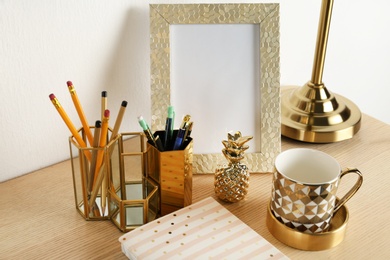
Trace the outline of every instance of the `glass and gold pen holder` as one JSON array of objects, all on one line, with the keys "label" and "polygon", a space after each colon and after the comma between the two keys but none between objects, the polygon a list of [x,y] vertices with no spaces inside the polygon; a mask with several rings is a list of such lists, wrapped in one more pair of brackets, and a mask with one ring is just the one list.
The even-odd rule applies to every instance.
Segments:
[{"label": "glass and gold pen holder", "polygon": [[111,214],[111,221],[123,232],[127,232],[135,228],[154,220],[159,216],[160,206],[160,198],[158,190],[158,184],[153,180],[147,177],[146,168],[147,170],[146,139],[143,133],[122,133],[119,142],[120,160],[119,171],[112,171],[112,185],[109,190],[109,199],[110,203],[109,210]]},{"label": "glass and gold pen holder", "polygon": [[[107,188],[111,181],[110,177],[113,172],[119,171],[120,163],[120,153],[119,148],[120,134],[105,146],[100,148],[90,147],[81,147],[73,135],[69,137],[70,152],[74,191],[76,208],[81,215],[87,220],[106,220],[110,218],[110,214],[108,210]],[[85,132],[82,128],[78,131],[85,143],[87,144],[87,140]],[[108,135],[111,135],[111,129],[108,130]],[[90,127],[92,130],[94,127]]]},{"label": "glass and gold pen holder", "polygon": [[[172,212],[192,204],[192,176],[193,154],[193,139],[189,137],[184,141],[180,150],[159,151],[149,140],[147,144],[147,178],[155,181],[159,186],[161,205],[161,217]],[[154,135],[163,136],[165,131],[157,131]],[[177,132],[175,130],[173,137]]]},{"label": "glass and gold pen holder", "polygon": [[[148,178],[145,172],[147,168],[146,153],[146,142],[143,133],[121,133],[102,148],[94,148],[90,147],[84,148],[80,147],[72,135],[69,139],[76,208],[81,215],[87,220],[106,220],[110,219],[121,231],[126,232],[155,219],[159,215],[160,205],[158,186],[152,179]],[[97,163],[93,160],[94,154],[99,154],[102,159],[103,163],[96,179],[91,173],[91,169]],[[79,132],[85,141],[86,138],[82,128]],[[103,179],[98,177],[104,175]],[[105,185],[103,181],[107,181]],[[111,131],[109,128],[109,135]]]}]

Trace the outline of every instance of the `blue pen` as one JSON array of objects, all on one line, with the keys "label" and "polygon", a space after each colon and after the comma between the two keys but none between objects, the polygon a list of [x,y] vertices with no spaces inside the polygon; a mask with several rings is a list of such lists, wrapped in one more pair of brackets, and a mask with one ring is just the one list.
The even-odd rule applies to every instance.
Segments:
[{"label": "blue pen", "polygon": [[174,115],[174,110],[173,106],[169,106],[168,109],[168,115],[166,121],[165,133],[164,140],[164,146],[165,150],[168,150],[170,145],[171,145],[173,133]]},{"label": "blue pen", "polygon": [[185,132],[185,129],[179,129],[177,136],[175,140],[174,147],[173,145],[173,150],[177,150],[180,149],[180,148],[182,144]]}]

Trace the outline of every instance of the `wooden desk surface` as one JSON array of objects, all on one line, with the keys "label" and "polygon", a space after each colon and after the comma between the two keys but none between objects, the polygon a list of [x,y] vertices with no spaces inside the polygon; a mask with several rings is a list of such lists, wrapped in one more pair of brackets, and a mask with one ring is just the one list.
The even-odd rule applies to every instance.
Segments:
[{"label": "wooden desk surface", "polygon": [[[85,221],[75,209],[70,162],[66,161],[0,184],[0,213],[1,217],[0,228],[0,259],[127,259],[122,253],[118,239],[122,234],[110,221]],[[347,204],[350,214],[346,236],[343,242],[336,247],[325,251],[309,252],[293,249],[277,241],[269,232],[265,224],[266,206],[270,199],[271,185],[271,174],[252,174],[249,193],[246,200],[235,204],[222,203],[229,210],[292,259],[390,259],[390,207],[389,203],[390,193],[390,126],[363,114],[362,127],[358,134],[350,140],[331,144],[309,144],[283,139],[282,150],[297,147],[308,147],[321,150],[335,157],[343,167],[358,167],[364,175],[364,185]],[[195,175],[193,181],[193,201],[195,202],[209,196],[214,196],[213,185],[213,174],[208,175]],[[354,176],[349,179],[343,179],[340,194],[353,184]]]}]

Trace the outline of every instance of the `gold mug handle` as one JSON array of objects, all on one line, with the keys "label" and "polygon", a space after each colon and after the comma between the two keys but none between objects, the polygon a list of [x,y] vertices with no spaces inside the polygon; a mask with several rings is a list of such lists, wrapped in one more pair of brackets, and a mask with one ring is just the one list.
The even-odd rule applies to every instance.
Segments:
[{"label": "gold mug handle", "polygon": [[347,168],[346,170],[342,171],[341,176],[340,174],[340,179],[344,176],[350,173],[354,173],[358,175],[358,178],[354,186],[339,200],[335,206],[333,213],[336,213],[352,196],[358,191],[361,186],[363,182],[363,176],[361,172],[356,168],[350,168],[352,169]]}]

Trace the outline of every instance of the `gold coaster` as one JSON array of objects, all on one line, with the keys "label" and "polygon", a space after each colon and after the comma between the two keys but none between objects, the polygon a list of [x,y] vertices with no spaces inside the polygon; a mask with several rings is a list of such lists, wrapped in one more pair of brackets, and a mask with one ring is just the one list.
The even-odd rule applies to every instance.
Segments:
[{"label": "gold coaster", "polygon": [[273,236],[281,242],[291,247],[302,250],[313,251],[318,251],[328,249],[336,246],[343,241],[345,234],[349,216],[348,210],[344,205],[339,209],[333,217],[331,223],[329,230],[326,232],[311,234],[307,233],[303,233],[294,229],[288,227],[276,219],[271,210],[269,204],[267,208],[267,215],[266,222],[268,229]]}]

